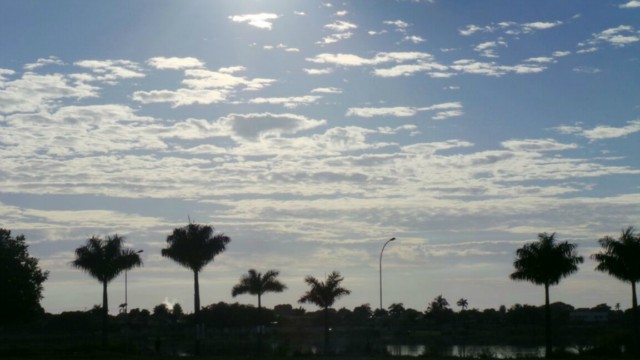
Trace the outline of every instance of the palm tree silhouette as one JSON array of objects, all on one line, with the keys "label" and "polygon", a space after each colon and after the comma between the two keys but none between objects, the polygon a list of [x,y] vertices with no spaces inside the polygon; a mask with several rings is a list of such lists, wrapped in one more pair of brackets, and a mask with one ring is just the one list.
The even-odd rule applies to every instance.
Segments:
[{"label": "palm tree silhouette", "polygon": [[462,298],[458,300],[456,304],[460,307],[461,307],[462,311],[466,310],[468,306],[468,302],[467,299],[463,298]]},{"label": "palm tree silhouette", "polygon": [[336,271],[334,271],[328,275],[326,281],[320,281],[312,276],[306,276],[305,281],[311,288],[297,301],[300,303],[312,303],[323,309],[324,315],[324,353],[328,355],[329,343],[329,323],[328,318],[329,314],[328,310],[338,298],[351,294],[350,290],[340,287],[340,283],[345,279]]},{"label": "palm tree silhouette", "polygon": [[107,284],[116,277],[120,272],[142,266],[142,261],[138,253],[132,249],[123,248],[124,238],[116,234],[105,239],[95,236],[87,240],[86,244],[80,247],[75,250],[76,259],[72,261],[71,265],[86,272],[92,277],[96,279],[102,283],[103,289],[102,322],[102,342],[103,346],[107,344],[108,299],[107,290]]},{"label": "palm tree silhouette", "polygon": [[639,339],[639,323],[638,304],[636,292],[636,284],[640,279],[640,235],[634,235],[634,228],[630,226],[626,229],[622,230],[621,234],[617,240],[609,236],[605,236],[598,241],[603,248],[601,252],[591,255],[591,258],[598,262],[595,270],[607,273],[612,276],[622,281],[631,283],[632,291],[632,306],[634,329],[634,338]]},{"label": "palm tree silhouette", "polygon": [[213,226],[203,225],[193,223],[189,223],[188,225],[174,229],[171,235],[167,236],[167,247],[161,250],[161,256],[170,258],[181,265],[193,271],[194,277],[194,311],[196,323],[196,329],[195,354],[199,356],[200,350],[200,340],[203,336],[204,330],[201,323],[200,314],[199,273],[207,264],[213,260],[215,256],[223,252],[231,239],[227,236],[223,234],[215,234]]},{"label": "palm tree silhouette", "polygon": [[259,323],[258,350],[260,353],[262,350],[262,339],[263,335],[262,322],[262,313],[261,298],[264,293],[269,292],[283,292],[288,287],[276,279],[278,278],[279,272],[275,270],[270,270],[263,274],[253,269],[250,269],[247,274],[242,276],[239,283],[232,288],[232,296],[235,297],[242,294],[246,294],[257,295],[258,299],[258,310],[260,319],[258,319]]},{"label": "palm tree silhouette", "polygon": [[549,286],[558,284],[562,278],[566,277],[578,271],[578,265],[584,261],[583,256],[578,256],[575,250],[578,245],[566,242],[557,243],[555,240],[555,234],[539,233],[537,242],[529,243],[520,248],[516,252],[516,258],[513,264],[516,270],[510,276],[511,280],[522,281],[528,281],[538,285],[544,285],[545,291],[545,355],[548,359],[552,354],[551,332],[551,318],[549,296]]}]

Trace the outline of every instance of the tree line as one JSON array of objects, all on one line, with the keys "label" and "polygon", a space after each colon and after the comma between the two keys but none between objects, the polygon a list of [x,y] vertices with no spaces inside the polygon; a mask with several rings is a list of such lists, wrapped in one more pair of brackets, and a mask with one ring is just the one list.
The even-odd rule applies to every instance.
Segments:
[{"label": "tree line", "polygon": [[[0,317],[5,324],[26,319],[43,312],[38,302],[42,299],[42,284],[49,274],[39,268],[37,259],[29,256],[24,236],[12,237],[10,230],[0,229],[0,263],[2,267],[0,285],[1,293],[9,295],[1,297],[1,310],[7,313]],[[509,277],[517,281],[528,281],[545,287],[545,350],[547,356],[551,355],[552,347],[550,287],[559,283],[564,278],[578,271],[578,265],[584,261],[583,257],[577,254],[577,244],[557,241],[556,234],[540,233],[536,242],[528,243],[516,251],[516,257],[513,263],[515,270]],[[186,226],[177,228],[166,238],[166,247],[161,250],[161,255],[192,271],[194,278],[194,323],[196,330],[194,342],[194,352],[198,355],[204,335],[199,293],[199,275],[203,268],[225,250],[232,238],[216,232],[213,226],[190,223]],[[144,265],[138,252],[124,246],[124,237],[115,234],[104,238],[93,236],[75,250],[75,258],[70,265],[86,272],[102,284],[103,302],[100,310],[102,321],[102,341],[106,346],[108,333],[108,305],[107,284],[122,272]],[[597,262],[596,269],[631,284],[632,294],[633,339],[638,339],[638,317],[636,284],[640,279],[640,236],[635,234],[633,226],[622,231],[618,238],[606,236],[598,240],[602,250],[590,256]],[[324,351],[328,353],[330,332],[329,319],[330,309],[338,298],[351,294],[349,290],[340,286],[344,278],[335,270],[324,281],[308,275],[305,279],[310,288],[299,299],[298,303],[313,303],[323,311]],[[286,286],[277,279],[279,271],[269,270],[263,273],[250,269],[232,289],[232,296],[247,294],[258,296],[258,324],[263,325],[265,317],[262,310],[261,299],[265,293],[285,291]],[[435,314],[448,306],[446,299],[439,297],[430,303],[427,313]],[[388,314],[398,313],[403,304],[393,304],[389,309]],[[468,305],[467,299],[461,299],[456,303],[465,311]],[[258,345],[262,348],[263,326],[259,327]]]}]

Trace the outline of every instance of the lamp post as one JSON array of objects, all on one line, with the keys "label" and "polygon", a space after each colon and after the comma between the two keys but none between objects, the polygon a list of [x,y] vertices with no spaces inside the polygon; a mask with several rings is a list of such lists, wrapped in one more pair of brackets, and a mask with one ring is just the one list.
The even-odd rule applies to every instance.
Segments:
[{"label": "lamp post", "polygon": [[385,248],[389,242],[396,240],[396,239],[397,238],[393,237],[392,238],[386,241],[382,248],[380,255],[379,269],[380,289],[380,310],[384,309],[383,308],[382,297],[382,256]]},{"label": "lamp post", "polygon": [[[126,269],[125,272],[125,293],[124,312],[126,316],[128,313],[128,280],[127,275],[128,271]],[[142,251],[144,250],[140,250],[135,252],[138,254],[144,252]]]}]

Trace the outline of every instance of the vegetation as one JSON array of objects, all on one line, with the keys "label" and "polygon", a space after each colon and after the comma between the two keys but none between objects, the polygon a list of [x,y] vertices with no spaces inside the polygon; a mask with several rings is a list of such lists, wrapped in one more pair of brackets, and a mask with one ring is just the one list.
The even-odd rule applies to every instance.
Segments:
[{"label": "vegetation", "polygon": [[[599,242],[602,247],[602,251],[592,255],[592,258],[598,262],[595,270],[604,272],[618,279],[631,284],[632,291],[633,335],[635,339],[640,339],[638,305],[636,290],[636,284],[640,279],[640,235],[634,235],[634,227],[629,227],[622,231],[617,240],[609,236],[600,239]],[[636,352],[638,347],[636,344],[634,347]]]},{"label": "vegetation", "polygon": [[107,285],[123,271],[142,266],[142,261],[139,255],[133,249],[123,248],[124,238],[116,234],[112,236],[108,236],[105,240],[95,236],[87,240],[86,245],[80,247],[75,250],[76,259],[71,263],[73,267],[83,270],[102,283],[103,290],[102,319],[102,343],[106,346],[108,330],[107,328],[108,314],[108,304]]},{"label": "vegetation", "polygon": [[[285,291],[286,286],[278,280],[279,272],[272,269],[263,274],[251,268],[231,290],[233,296],[248,294],[258,296],[257,306],[222,303],[200,307],[198,276],[205,266],[225,250],[231,238],[216,233],[211,226],[190,223],[184,227],[174,229],[161,253],[194,272],[194,313],[185,315],[180,305],[158,304],[153,310],[135,309],[111,317],[108,312],[107,284],[121,272],[143,265],[137,251],[124,247],[124,238],[116,234],[103,239],[94,236],[75,251],[76,257],[71,265],[88,273],[103,284],[103,303],[87,311],[76,311],[53,315],[44,313],[39,303],[47,272],[39,269],[37,259],[29,256],[23,235],[12,238],[10,230],[0,229],[0,289],[3,295],[0,322],[0,356],[46,353],[50,350],[65,357],[78,349],[91,358],[101,351],[108,355],[113,349],[118,354],[159,354],[164,356],[179,355],[192,340],[190,328],[197,327],[195,353],[199,354],[202,345],[207,354],[246,355],[253,344],[262,352],[263,338],[267,341],[272,355],[296,355],[315,354],[318,348],[324,353],[380,355],[388,353],[387,344],[417,344],[424,346],[427,356],[443,356],[454,345],[462,346],[462,355],[466,346],[489,344],[496,345],[537,346],[545,343],[545,356],[552,357],[551,324],[555,324],[553,340],[561,348],[575,345],[581,354],[615,357],[624,356],[622,348],[637,350],[638,322],[636,284],[640,279],[640,238],[631,226],[623,230],[617,239],[607,236],[599,240],[602,250],[590,256],[598,263],[596,269],[632,285],[632,309],[624,312],[617,303],[614,310],[605,303],[590,309],[576,309],[565,303],[550,303],[549,288],[575,272],[584,259],[576,253],[576,244],[558,242],[554,234],[540,233],[537,242],[530,243],[517,250],[511,279],[528,281],[545,287],[545,305],[540,307],[517,304],[507,309],[504,305],[496,309],[470,309],[466,297],[454,303],[461,309],[456,313],[443,295],[436,296],[423,311],[407,308],[401,303],[393,303],[386,309],[372,310],[368,303],[351,309],[332,309],[336,300],[351,293],[340,285],[344,279],[336,270],[323,281],[309,275],[304,280],[310,287],[297,302],[317,305],[321,310],[313,312],[283,304],[270,309],[262,307],[262,294]],[[100,332],[103,346],[107,344],[107,333],[112,335],[111,347],[95,350],[100,337],[92,335]],[[486,357],[495,356],[490,354],[475,354]],[[633,329],[631,338],[626,329]]]},{"label": "vegetation", "polygon": [[312,276],[306,276],[305,281],[311,288],[299,299],[299,303],[312,303],[323,309],[324,313],[324,346],[325,354],[328,354],[329,344],[329,309],[337,299],[350,294],[350,290],[340,287],[340,283],[345,279],[336,271],[334,271],[328,275],[326,281],[320,281]]},{"label": "vegetation", "polygon": [[0,325],[9,324],[31,320],[37,315],[44,313],[40,303],[42,296],[43,284],[48,277],[48,272],[40,269],[37,259],[29,255],[25,237],[21,235],[12,238],[10,230],[0,228],[0,295]]},{"label": "vegetation", "polygon": [[544,233],[538,234],[538,241],[533,243],[526,244],[516,252],[516,259],[514,262],[515,271],[509,276],[514,280],[523,280],[531,282],[537,285],[544,285],[545,293],[545,356],[550,357],[552,353],[551,328],[551,313],[549,295],[549,286],[558,284],[562,278],[566,277],[578,271],[578,265],[584,261],[583,257],[577,255],[576,251],[577,245],[572,243],[564,242],[557,243],[555,240],[555,233],[550,234]]},{"label": "vegetation", "polygon": [[191,223],[183,227],[174,229],[172,234],[167,237],[167,247],[161,250],[162,256],[170,258],[179,264],[191,270],[194,275],[194,310],[196,321],[196,328],[195,353],[200,354],[200,340],[204,336],[202,324],[199,320],[200,306],[199,283],[199,273],[209,262],[213,261],[215,256],[225,251],[227,244],[232,240],[224,234],[215,234],[213,226],[203,225]]},{"label": "vegetation", "polygon": [[264,293],[269,292],[283,292],[287,287],[277,279],[279,272],[275,270],[270,270],[263,274],[253,269],[249,269],[248,273],[242,276],[239,283],[232,288],[232,296],[235,297],[242,294],[247,294],[256,295],[258,298],[258,311],[259,339],[258,348],[259,352],[262,352],[262,345],[263,327],[261,298]]}]

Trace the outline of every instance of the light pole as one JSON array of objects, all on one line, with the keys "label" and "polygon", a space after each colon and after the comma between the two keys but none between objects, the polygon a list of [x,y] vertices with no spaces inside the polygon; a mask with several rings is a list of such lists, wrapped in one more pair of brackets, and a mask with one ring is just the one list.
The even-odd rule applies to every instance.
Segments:
[{"label": "light pole", "polygon": [[[125,293],[124,312],[126,316],[128,313],[128,283],[127,274],[128,272],[129,271],[125,270]],[[144,252],[142,251],[144,250],[140,250],[135,252],[138,254]]]},{"label": "light pole", "polygon": [[396,239],[397,238],[393,237],[392,238],[386,241],[382,248],[380,255],[379,269],[380,289],[380,310],[384,309],[383,308],[382,297],[382,256],[385,248],[389,242],[396,240]]}]

